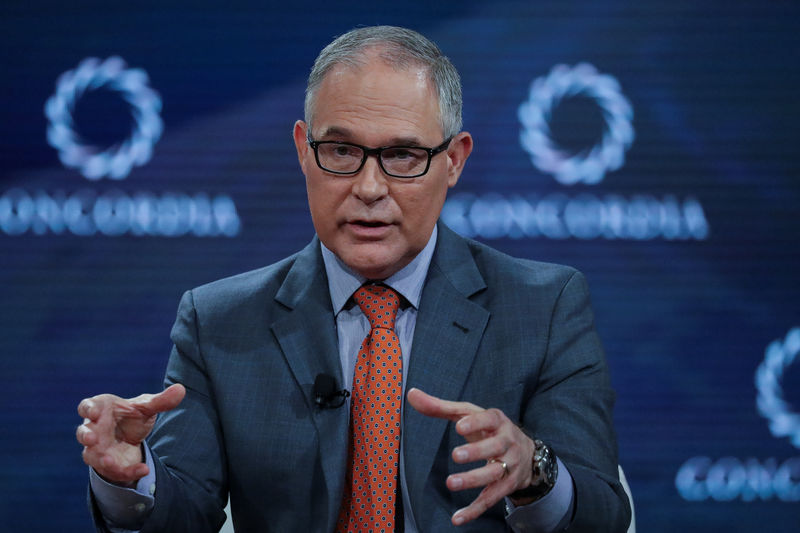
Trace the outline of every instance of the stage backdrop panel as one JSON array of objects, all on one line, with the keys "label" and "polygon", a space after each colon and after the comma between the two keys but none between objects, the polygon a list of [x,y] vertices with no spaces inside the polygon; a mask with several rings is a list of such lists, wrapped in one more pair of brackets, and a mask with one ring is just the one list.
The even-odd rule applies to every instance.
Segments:
[{"label": "stage backdrop panel", "polygon": [[786,1],[767,2],[660,0],[622,1],[373,2],[223,3],[201,2],[5,2],[1,8],[2,84],[0,103],[0,457],[0,514],[3,531],[87,531],[90,527],[85,502],[87,472],[74,437],[79,399],[104,391],[129,396],[159,389],[170,347],[168,336],[181,292],[205,282],[269,264],[301,248],[314,235],[290,131],[301,116],[305,78],[317,52],[335,36],[357,25],[396,24],[415,28],[435,40],[461,71],[464,88],[464,123],[475,139],[475,150],[442,216],[454,230],[517,256],[571,264],[586,273],[618,397],[616,417],[622,463],[634,493],[639,532],[796,531],[800,528],[800,401],[797,356],[800,351],[800,258],[798,93],[800,89],[798,6]]}]

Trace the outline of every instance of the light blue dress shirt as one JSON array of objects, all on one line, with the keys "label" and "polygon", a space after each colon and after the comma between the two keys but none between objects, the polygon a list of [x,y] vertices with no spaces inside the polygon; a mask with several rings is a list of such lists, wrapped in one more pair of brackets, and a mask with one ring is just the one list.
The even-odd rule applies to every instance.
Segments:
[{"label": "light blue dress shirt", "polygon": [[[330,295],[336,321],[344,387],[351,390],[355,364],[360,346],[370,329],[368,319],[351,300],[352,294],[367,280],[350,269],[330,250],[321,244],[322,254],[328,280]],[[138,481],[136,489],[126,489],[106,482],[90,469],[90,483],[99,507],[113,533],[130,533],[139,529],[153,507],[157,481],[149,449],[144,446],[146,462],[151,473]],[[417,312],[424,284],[435,247],[438,231],[436,227],[424,249],[405,267],[382,282],[403,296],[407,303],[400,308],[394,325],[400,341],[403,362],[403,398],[405,394],[407,370],[409,366]],[[573,481],[566,467],[557,459],[559,475],[555,486],[545,497],[528,505],[516,507],[506,498],[507,515],[506,520],[512,530],[519,532],[532,531],[547,533],[558,531],[569,523],[573,506]],[[410,502],[405,479],[404,456],[401,443],[399,471],[403,502],[405,533],[418,533]],[[404,401],[401,410],[401,419],[405,406]]]}]

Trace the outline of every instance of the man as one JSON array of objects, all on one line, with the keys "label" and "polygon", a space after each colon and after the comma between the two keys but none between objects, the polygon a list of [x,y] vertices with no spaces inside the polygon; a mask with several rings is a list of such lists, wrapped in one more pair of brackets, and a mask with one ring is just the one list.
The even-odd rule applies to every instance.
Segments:
[{"label": "man", "polygon": [[[82,401],[77,411],[86,419],[76,434],[91,470],[90,502],[99,531],[216,531],[224,521],[225,498],[230,495],[234,525],[244,531],[445,531],[459,526],[463,531],[625,531],[630,511],[617,476],[616,444],[611,419],[613,398],[582,275],[569,268],[510,258],[478,243],[462,239],[437,221],[448,189],[456,184],[472,148],[472,137],[461,129],[461,87],[456,71],[434,44],[413,31],[392,27],[358,28],[338,38],[320,53],[309,77],[304,120],[295,123],[293,134],[317,237],[302,251],[274,265],[189,291],[183,297],[172,335],[174,347],[167,370],[165,392],[126,400],[106,394]],[[323,392],[317,376],[326,376],[353,393],[348,401],[331,386]]]}]

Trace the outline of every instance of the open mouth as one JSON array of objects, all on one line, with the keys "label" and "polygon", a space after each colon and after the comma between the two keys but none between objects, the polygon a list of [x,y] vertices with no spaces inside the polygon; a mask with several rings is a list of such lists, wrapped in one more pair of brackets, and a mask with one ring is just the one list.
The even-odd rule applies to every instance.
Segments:
[{"label": "open mouth", "polygon": [[386,237],[387,233],[393,225],[391,223],[372,220],[354,220],[348,223],[351,232],[358,237],[372,240]]},{"label": "open mouth", "polygon": [[378,221],[355,221],[354,223],[361,226],[368,227],[381,227],[387,225],[386,223]]}]

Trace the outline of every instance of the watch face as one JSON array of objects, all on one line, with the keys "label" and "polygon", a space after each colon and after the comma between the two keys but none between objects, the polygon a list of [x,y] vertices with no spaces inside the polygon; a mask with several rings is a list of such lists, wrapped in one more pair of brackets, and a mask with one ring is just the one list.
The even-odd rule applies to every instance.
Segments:
[{"label": "watch face", "polygon": [[534,474],[538,482],[535,484],[548,490],[554,486],[557,475],[557,464],[550,448],[540,440],[536,439],[535,444],[536,448],[534,453],[533,466]]},{"label": "watch face", "polygon": [[557,464],[550,448],[539,439],[534,439],[534,453],[532,461],[532,471],[533,475],[532,484],[528,487],[516,491],[509,496],[512,498],[532,498],[539,499],[548,493],[555,484],[558,472]]}]

